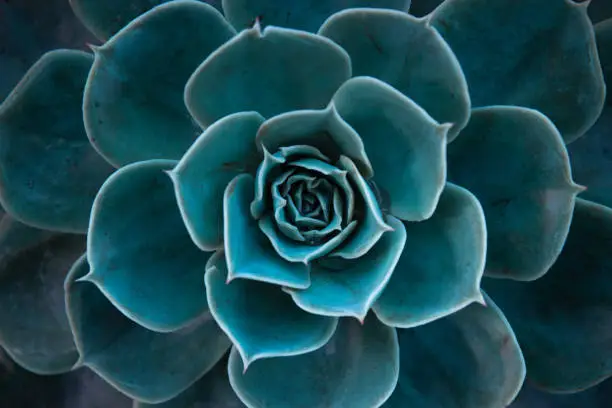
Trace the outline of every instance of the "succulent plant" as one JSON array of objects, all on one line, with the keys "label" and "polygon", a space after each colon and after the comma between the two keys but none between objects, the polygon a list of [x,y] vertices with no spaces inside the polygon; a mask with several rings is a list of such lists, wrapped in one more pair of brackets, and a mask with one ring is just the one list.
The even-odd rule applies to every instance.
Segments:
[{"label": "succulent plant", "polygon": [[525,378],[551,392],[573,392],[593,386],[612,374],[612,286],[609,249],[612,233],[612,200],[604,170],[609,168],[607,114],[604,82],[611,66],[612,19],[592,26],[586,3],[569,0],[447,0],[422,18],[409,14],[410,0],[111,1],[71,0],[76,15],[104,43],[88,52],[56,49],[40,57],[0,107],[0,201],[5,211],[0,232],[0,344],[20,366],[39,374],[60,374],[85,366],[136,402],[136,406],[293,407],[503,407],[513,402]]}]

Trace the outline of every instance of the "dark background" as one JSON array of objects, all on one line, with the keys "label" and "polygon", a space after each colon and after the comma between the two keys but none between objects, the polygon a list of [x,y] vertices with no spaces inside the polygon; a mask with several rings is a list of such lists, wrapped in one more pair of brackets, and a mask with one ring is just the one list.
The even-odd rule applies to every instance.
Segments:
[{"label": "dark background", "polygon": [[[4,99],[28,68],[46,51],[56,48],[87,49],[87,43],[95,44],[99,42],[75,19],[67,0],[0,0],[0,101]],[[131,401],[107,385],[88,369],[84,368],[68,374],[56,376],[38,376],[22,370],[0,350],[0,407],[17,408],[131,408]],[[553,395],[542,393],[527,385],[510,408],[612,408],[612,379],[583,393],[571,395]],[[612,0],[593,0],[590,9],[592,19],[596,22],[612,16]],[[412,12],[417,15],[424,15],[439,4],[441,0],[413,0]]]}]

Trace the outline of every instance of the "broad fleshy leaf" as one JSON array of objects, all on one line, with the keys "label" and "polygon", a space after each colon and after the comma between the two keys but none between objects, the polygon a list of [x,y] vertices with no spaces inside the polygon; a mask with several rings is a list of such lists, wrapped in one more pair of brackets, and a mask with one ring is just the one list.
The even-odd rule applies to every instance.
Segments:
[{"label": "broad fleshy leaf", "polygon": [[338,114],[333,103],[323,110],[309,110],[293,111],[278,115],[267,120],[258,131],[257,139],[258,149],[266,150],[273,153],[284,147],[296,145],[303,145],[315,147],[322,153],[328,157],[330,161],[335,162],[343,155],[352,159],[357,165],[365,177],[370,178],[373,173],[372,166],[368,159],[363,143],[360,137]]},{"label": "broad fleshy leaf", "polygon": [[229,114],[244,111],[256,111],[266,118],[290,111],[308,109],[323,109],[339,86],[351,76],[350,58],[341,47],[326,38],[305,32],[269,26],[263,31],[257,23],[253,28],[244,30],[213,53],[202,63],[188,81],[185,90],[185,102],[192,116],[204,127]]},{"label": "broad fleshy leaf", "polygon": [[396,386],[399,369],[399,353],[396,333],[394,329],[381,323],[371,315],[362,325],[351,319],[341,319],[334,335],[325,346],[315,351],[297,356],[262,360],[255,363],[245,372],[237,350],[233,348],[230,356],[228,369],[231,384],[241,400],[249,407],[286,408],[325,408],[332,407],[375,408],[381,406]]},{"label": "broad fleshy leaf", "polygon": [[348,172],[349,179],[353,186],[355,191],[354,195],[355,206],[359,205],[363,213],[361,218],[355,221],[359,223],[354,234],[346,241],[342,247],[333,252],[333,256],[337,256],[347,259],[352,259],[359,258],[368,252],[379,240],[383,233],[394,230],[385,220],[375,193],[372,189],[370,184],[365,180],[359,172],[355,163],[345,156],[341,156],[338,163],[338,167]]},{"label": "broad fleshy leaf", "polygon": [[380,320],[388,325],[405,328],[419,326],[453,313],[473,302],[483,303],[480,287],[480,282],[483,275],[486,255],[486,229],[484,213],[477,199],[465,189],[448,183],[433,216],[425,221],[417,223],[404,223],[407,238],[405,246],[391,279],[373,308]]},{"label": "broad fleshy leaf", "polygon": [[161,160],[152,160],[129,165],[119,170],[104,184],[95,200],[91,220],[87,252],[92,271],[83,279],[95,283],[120,311],[141,325],[151,330],[163,332],[176,330],[199,318],[207,309],[205,290],[202,280],[206,262],[212,253],[203,252],[194,245],[185,227],[175,200],[172,182],[166,173],[172,169],[177,162]]},{"label": "broad fleshy leaf", "polygon": [[446,135],[450,127],[449,123],[440,125],[413,101],[390,86],[374,78],[368,77],[355,77],[344,83],[333,98],[333,103],[341,116],[361,137],[374,170],[373,180],[379,189],[383,200],[382,206],[396,217],[408,221],[420,221],[428,218],[432,215],[446,181]]},{"label": "broad fleshy leaf", "polygon": [[[582,198],[612,207],[612,96],[608,95],[605,106],[599,119],[586,135],[568,146],[574,178],[579,183],[587,188],[581,195]],[[595,26],[598,48],[605,79],[608,84],[612,84],[612,18]]]},{"label": "broad fleshy leaf", "polygon": [[200,379],[186,390],[174,398],[164,403],[158,404],[150,404],[135,401],[133,408],[244,408],[244,404],[240,401],[231,387],[229,382],[227,364],[227,358],[222,358],[215,366]]},{"label": "broad fleshy leaf", "polygon": [[453,52],[437,31],[424,19],[419,19],[400,11],[364,8],[343,11],[330,17],[321,28],[319,34],[332,39],[347,51],[351,59],[353,76],[370,76],[381,80],[410,98],[439,123],[450,123],[454,126],[449,129],[447,136],[449,141],[455,138],[468,121],[470,109],[470,100],[465,77]]},{"label": "broad fleshy leaf", "polygon": [[397,330],[400,349],[400,371],[398,384],[384,408],[403,408],[408,406],[415,408],[446,407],[464,408],[483,407],[507,407],[519,392],[525,377],[525,363],[515,336],[509,324],[499,309],[489,298],[485,297],[487,305],[473,304],[449,316],[416,328]]},{"label": "broad fleshy leaf", "polygon": [[218,251],[210,260],[207,266],[205,278],[207,295],[210,310],[220,327],[225,331],[240,354],[245,370],[257,360],[268,358],[293,356],[310,352],[319,348],[328,342],[336,329],[338,318],[313,315],[302,310],[294,304],[290,296],[275,285],[247,279],[235,279],[228,282],[227,266],[224,254]]},{"label": "broad fleshy leaf", "polygon": [[552,122],[539,112],[530,109],[517,107],[490,107],[473,110],[469,124],[456,141],[448,146],[448,177],[450,181],[466,188],[478,198],[483,207],[486,218],[488,237],[486,275],[519,280],[534,280],[546,273],[560,252],[568,232],[576,194],[583,189],[572,182],[568,157],[562,138]]},{"label": "broad fleshy leaf", "polygon": [[150,159],[179,159],[201,132],[188,113],[183,101],[183,90],[190,76],[202,61],[220,46],[233,37],[235,32],[219,12],[209,5],[193,0],[177,0],[157,7],[134,20],[99,48],[94,48],[95,60],[87,82],[83,105],[85,125],[92,144],[112,163],[119,165]]},{"label": "broad fleshy leaf", "polygon": [[599,64],[592,25],[587,14],[588,2],[569,0],[498,0],[494,1],[472,0],[447,0],[430,15],[429,21],[440,33],[448,43],[457,57],[469,84],[471,101],[474,107],[484,107],[494,105],[522,106],[540,111],[550,118],[559,129],[565,141],[570,142],[581,136],[590,128],[600,114],[604,102],[605,86]]},{"label": "broad fleshy leaf", "polygon": [[[69,0],[70,5],[83,24],[101,40],[105,41],[115,34],[122,28],[140,15],[154,7],[174,0],[132,0],[128,1],[122,0]],[[206,3],[210,4],[221,11],[221,0],[200,0]]]},{"label": "broad fleshy leaf", "polygon": [[483,280],[483,286],[504,311],[517,335],[527,362],[529,380],[540,387],[556,392],[574,392],[593,386],[612,374],[612,281],[610,277],[612,269],[610,246],[612,239],[612,209],[587,201],[578,199],[570,232],[560,257],[545,276],[533,282],[513,282],[490,279]]},{"label": "broad fleshy leaf", "polygon": [[170,175],[174,183],[176,196],[185,224],[195,244],[203,250],[211,251],[223,245],[223,194],[230,181],[239,174],[246,172],[252,173],[262,159],[256,147],[255,138],[258,129],[263,122],[263,118],[255,112],[241,112],[226,117],[216,122],[205,131],[189,149]]},{"label": "broad fleshy leaf", "polygon": [[228,279],[244,278],[296,288],[307,288],[310,284],[309,267],[302,263],[292,263],[280,257],[260,228],[257,221],[251,216],[250,207],[254,197],[254,178],[246,173],[235,177],[226,189],[224,196],[224,245],[228,271]]},{"label": "broad fleshy leaf", "polygon": [[63,298],[63,281],[72,264],[82,253],[85,247],[85,237],[80,235],[64,234],[56,234],[26,226],[13,219],[10,215],[0,212],[0,323],[0,344],[17,363],[25,368],[38,374],[57,374],[70,371],[74,366],[79,358],[65,312]]},{"label": "broad fleshy leaf", "polygon": [[0,200],[5,210],[20,221],[39,228],[67,232],[86,232],[91,206],[96,193],[103,182],[113,170],[96,152],[89,144],[82,121],[82,95],[88,73],[92,63],[92,57],[84,52],[63,50],[56,50],[43,55],[30,69],[13,91],[0,106]]},{"label": "broad fleshy leaf", "polygon": [[81,357],[80,362],[89,367],[113,386],[125,394],[140,401],[155,403],[167,401],[185,390],[213,367],[225,354],[231,343],[215,322],[214,318],[206,311],[186,327],[171,333],[161,333],[148,330],[128,319],[111,304],[95,285],[81,279],[90,272],[87,261],[84,255],[75,263],[65,282],[66,303],[69,319],[79,353]]},{"label": "broad fleshy leaf", "polygon": [[251,27],[257,19],[263,24],[292,28],[305,31],[316,32],[324,21],[331,15],[344,9],[360,7],[393,9],[407,11],[412,0],[325,0],[285,0],[281,2],[274,0],[223,0],[223,9],[228,20],[239,30]]},{"label": "broad fleshy leaf", "polygon": [[326,316],[351,316],[363,321],[372,305],[387,285],[403,251],[406,240],[406,231],[402,222],[391,216],[387,216],[387,223],[393,230],[385,232],[375,245],[365,254],[359,258],[347,260],[339,258],[314,263],[311,268],[311,285],[303,290],[283,289],[291,294],[295,302],[303,309],[309,312]]}]

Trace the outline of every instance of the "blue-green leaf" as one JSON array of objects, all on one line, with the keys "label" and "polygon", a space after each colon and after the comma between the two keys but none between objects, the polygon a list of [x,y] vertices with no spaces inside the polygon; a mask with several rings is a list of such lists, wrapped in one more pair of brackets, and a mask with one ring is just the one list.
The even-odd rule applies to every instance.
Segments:
[{"label": "blue-green leaf", "polygon": [[480,283],[484,270],[486,251],[486,229],[484,213],[476,198],[466,190],[451,184],[447,184],[434,215],[428,220],[417,223],[405,223],[407,240],[399,261],[389,282],[374,306],[374,310],[381,321],[392,326],[406,328],[421,325],[453,313],[473,302],[483,302],[480,290]]},{"label": "blue-green leaf", "polygon": [[191,77],[185,88],[185,102],[191,114],[202,126],[206,126],[223,117],[236,112],[247,111],[256,111],[266,118],[290,111],[304,109],[323,109],[339,86],[351,76],[350,59],[343,49],[326,38],[305,32],[273,27],[262,30],[257,26],[243,31],[219,48],[202,63]]},{"label": "blue-green leaf", "polygon": [[576,139],[589,129],[600,114],[604,102],[605,86],[599,64],[592,25],[587,14],[588,2],[571,0],[499,0],[493,1],[471,0],[447,0],[433,12],[429,19],[432,26],[436,28],[448,43],[457,57],[469,84],[471,100],[474,107],[484,107],[494,105],[522,106],[538,110],[550,118],[559,129],[566,143]]},{"label": "blue-green leaf", "polygon": [[95,49],[95,61],[88,79],[83,104],[85,124],[90,141],[112,164],[123,165],[137,161],[151,159],[179,159],[201,132],[199,126],[195,124],[184,106],[183,95],[184,88],[190,76],[202,61],[220,46],[234,36],[235,32],[219,12],[209,5],[193,0],[177,0],[157,7],[134,20],[102,46]]},{"label": "blue-green leaf", "polygon": [[373,180],[379,189],[383,199],[383,207],[396,217],[408,221],[418,221],[426,219],[432,215],[446,180],[446,135],[450,127],[449,123],[440,125],[412,100],[383,82],[371,77],[355,77],[343,84],[333,98],[333,102],[341,117],[356,130],[362,139],[374,170]]},{"label": "blue-green leaf", "polygon": [[[70,5],[83,24],[101,40],[105,41],[115,34],[122,28],[140,15],[154,7],[174,0],[131,0],[127,1],[123,0],[69,0]],[[221,0],[200,0],[206,3],[210,4],[221,11]]]},{"label": "blue-green leaf", "polygon": [[223,118],[207,129],[192,146],[170,174],[175,186],[175,191],[180,210],[187,228],[195,244],[203,250],[213,250],[223,245],[223,194],[230,181],[239,174],[253,171],[262,160],[255,144],[255,135],[264,118],[254,112],[241,112]]},{"label": "blue-green leaf", "polygon": [[529,380],[540,387],[557,392],[575,392],[592,386],[612,375],[612,281],[610,277],[612,262],[610,247],[612,240],[612,209],[578,198],[569,235],[559,259],[545,276],[533,282],[516,282],[488,279],[483,280],[483,286],[504,311],[517,335],[526,359]]},{"label": "blue-green leaf", "polygon": [[332,162],[336,162],[342,154],[349,157],[357,164],[364,176],[368,178],[372,176],[373,171],[360,136],[338,114],[333,103],[323,110],[302,110],[288,112],[268,119],[260,128],[257,137],[258,146],[261,150],[265,149],[273,153],[284,147],[296,145],[305,145],[315,147]]},{"label": "blue-green leaf", "polygon": [[562,138],[552,122],[539,112],[530,109],[517,107],[490,107],[474,110],[468,125],[462,132],[460,137],[448,147],[448,177],[450,181],[466,188],[478,198],[483,207],[486,217],[488,238],[486,275],[521,280],[534,280],[546,273],[560,252],[568,232],[576,194],[582,189],[571,181],[569,160]]},{"label": "blue-green leaf", "polygon": [[125,394],[140,401],[155,403],[166,401],[178,395],[211,369],[224,355],[231,344],[208,311],[203,312],[201,316],[187,326],[171,333],[161,333],[148,330],[128,319],[111,304],[95,285],[81,279],[88,274],[89,266],[84,255],[73,267],[66,279],[65,287],[67,311],[79,354],[81,363],[89,367],[113,386]]},{"label": "blue-green leaf", "polygon": [[307,288],[310,284],[309,267],[302,263],[292,263],[280,257],[260,229],[257,221],[251,216],[250,205],[254,197],[254,178],[247,174],[236,176],[226,189],[224,196],[224,221],[225,251],[228,268],[228,279],[244,278],[296,288]]},{"label": "blue-green leaf", "polygon": [[353,75],[374,77],[386,83],[410,98],[439,123],[453,123],[447,135],[449,141],[455,138],[468,121],[470,106],[470,100],[465,77],[453,52],[437,31],[425,19],[418,19],[400,11],[363,8],[348,10],[334,14],[320,29],[319,34],[332,39],[346,50],[351,58]]},{"label": "blue-green leaf", "polygon": [[297,356],[262,360],[255,363],[244,373],[238,351],[234,347],[230,355],[228,371],[232,387],[244,403],[249,407],[284,408],[327,408],[331,407],[374,408],[378,407],[389,397],[397,382],[399,367],[398,345],[395,330],[370,317],[361,325],[353,319],[341,319],[334,335],[325,346],[315,351]]},{"label": "blue-green leaf", "polygon": [[[605,106],[599,119],[586,135],[568,146],[573,176],[577,182],[587,188],[581,195],[582,198],[612,207],[612,95],[608,95]],[[608,84],[612,83],[612,18],[595,26],[598,49],[605,79]],[[603,2],[598,4],[607,4]]]},{"label": "blue-green leaf", "polygon": [[227,358],[222,358],[214,367],[195,383],[176,397],[164,403],[158,404],[151,404],[135,401],[133,408],[244,408],[244,406],[238,398],[229,383],[227,364]]},{"label": "blue-green leaf", "polygon": [[119,170],[104,184],[95,200],[91,221],[87,252],[92,271],[84,279],[96,284],[122,313],[148,329],[163,332],[176,330],[199,318],[207,309],[205,289],[202,281],[206,263],[211,253],[203,252],[194,245],[185,227],[175,200],[172,182],[166,173],[171,170],[176,163],[172,161],[153,160],[129,165]]},{"label": "blue-green leaf", "polygon": [[103,182],[113,170],[96,152],[89,143],[82,122],[82,96],[86,78],[92,63],[92,57],[84,52],[57,50],[43,55],[39,61],[31,67],[19,84],[0,106],[0,201],[7,212],[24,223],[40,228],[65,232],[86,232],[91,206],[96,193]]},{"label": "blue-green leaf", "polygon": [[359,7],[384,8],[407,11],[410,5],[411,0],[286,0],[281,1],[275,0],[223,0],[223,8],[228,19],[238,30],[252,26],[255,21],[259,20],[262,24],[279,26],[312,32],[316,32],[324,21],[331,15],[344,9]]},{"label": "blue-green leaf", "polygon": [[38,374],[56,374],[69,371],[77,364],[78,355],[65,312],[63,298],[63,280],[72,264],[82,253],[85,247],[85,237],[80,235],[56,234],[26,226],[13,219],[10,215],[2,213],[0,223],[0,344],[17,363],[25,368]]},{"label": "blue-green leaf", "polygon": [[290,296],[281,290],[279,286],[247,279],[235,279],[228,283],[227,266],[223,252],[217,252],[208,263],[205,277],[208,300],[211,312],[220,326],[227,334],[240,354],[245,370],[258,359],[293,356],[310,352],[323,346],[331,337],[336,329],[337,318],[313,315],[302,310],[294,304]]},{"label": "blue-green leaf", "polygon": [[365,254],[361,257],[356,259],[322,262],[313,264],[311,270],[311,284],[307,289],[301,290],[286,289],[301,308],[312,313],[328,316],[351,316],[363,321],[373,303],[382,292],[389,281],[402,253],[406,239],[406,233],[403,223],[392,216],[387,216],[387,222],[393,230],[385,232],[375,245]]},{"label": "blue-green leaf", "polygon": [[486,298],[487,306],[473,304],[447,317],[417,328],[397,330],[400,349],[400,370],[398,386],[383,408],[420,408],[443,407],[465,408],[484,407],[507,407],[518,393],[523,383],[526,370],[521,351],[510,326],[500,310],[490,299]]}]

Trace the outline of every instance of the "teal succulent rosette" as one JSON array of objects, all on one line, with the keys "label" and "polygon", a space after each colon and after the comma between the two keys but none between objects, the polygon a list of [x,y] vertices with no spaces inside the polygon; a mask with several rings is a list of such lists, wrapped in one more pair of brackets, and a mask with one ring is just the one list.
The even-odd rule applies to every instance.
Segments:
[{"label": "teal succulent rosette", "polygon": [[71,5],[86,26],[104,42],[90,53],[60,49],[43,55],[0,107],[0,201],[4,209],[0,234],[0,344],[17,363],[38,374],[56,374],[87,366],[142,407],[399,407],[500,408],[511,403],[526,379],[551,392],[573,392],[593,386],[612,374],[612,217],[608,150],[612,131],[604,81],[612,66],[612,24],[608,20],[593,26],[587,15],[588,2],[564,0],[447,0],[422,18],[409,13],[410,0],[294,1],[114,1],[72,0]]}]

